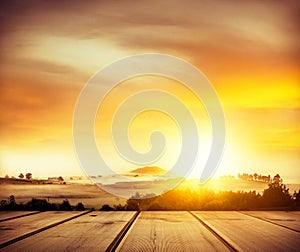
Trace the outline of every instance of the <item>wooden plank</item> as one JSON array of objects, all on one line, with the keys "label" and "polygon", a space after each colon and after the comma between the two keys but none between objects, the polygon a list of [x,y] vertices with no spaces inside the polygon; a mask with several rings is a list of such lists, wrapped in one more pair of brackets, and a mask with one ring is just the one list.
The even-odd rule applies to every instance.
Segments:
[{"label": "wooden plank", "polygon": [[277,224],[296,231],[300,232],[300,212],[294,212],[274,211],[244,211],[240,213],[242,213],[261,219]]},{"label": "wooden plank", "polygon": [[9,246],[5,247],[2,251],[33,251],[31,252],[40,251],[86,251],[90,252],[95,251],[105,251],[107,247],[111,244],[114,239],[126,224],[133,216],[136,212],[91,212],[91,213],[62,224],[25,239]]},{"label": "wooden plank", "polygon": [[71,211],[66,212],[58,211],[44,212],[38,214],[27,216],[20,218],[10,220],[0,223],[0,244],[5,243],[18,237],[34,231],[44,227],[74,216],[81,214],[83,212]]},{"label": "wooden plank", "polygon": [[19,218],[25,216],[35,214],[40,212],[38,211],[0,211],[0,222],[9,220],[10,219]]},{"label": "wooden plank", "polygon": [[123,239],[130,229],[131,227],[135,222],[140,214],[140,211],[137,211],[134,215],[126,224],[114,239],[106,249],[105,252],[112,252],[116,251],[116,250]]},{"label": "wooden plank", "polygon": [[131,228],[116,251],[185,251],[228,251],[227,247],[193,217],[192,215],[187,212],[142,212],[139,217]]},{"label": "wooden plank", "polygon": [[239,250],[235,246],[233,245],[236,245],[231,243],[213,229],[208,225],[193,212],[191,211],[188,212],[194,217],[204,226],[215,236],[232,252],[238,252]]},{"label": "wooden plank", "polygon": [[232,244],[239,250],[246,251],[296,251],[300,246],[300,235],[299,233],[252,217],[236,212],[223,212],[216,211],[212,212],[195,212],[197,215],[218,233]]}]

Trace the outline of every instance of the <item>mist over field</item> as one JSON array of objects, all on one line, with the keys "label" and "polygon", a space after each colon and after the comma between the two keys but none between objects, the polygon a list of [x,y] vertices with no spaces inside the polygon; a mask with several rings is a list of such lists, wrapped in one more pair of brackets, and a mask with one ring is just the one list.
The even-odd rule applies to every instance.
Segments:
[{"label": "mist over field", "polygon": [[[153,196],[161,194],[161,188],[165,188],[168,184],[168,179],[160,180],[151,180],[151,176],[143,174],[138,179],[132,182],[117,182],[111,177],[107,184],[97,185],[87,178],[80,178],[80,180],[67,180],[63,183],[39,184],[17,181],[1,180],[0,187],[0,200],[7,200],[8,196],[13,195],[18,203],[25,203],[33,198],[44,199],[51,203],[58,203],[67,198],[73,205],[81,201],[86,207],[98,209],[105,204],[113,206],[119,204],[124,205],[128,198],[134,197],[137,193],[142,196],[149,195]],[[187,190],[192,192],[196,192],[205,190],[212,191],[216,193],[223,192],[236,192],[241,191],[246,192],[255,191],[262,195],[268,187],[268,182],[252,181],[237,179],[231,176],[226,176],[219,179],[212,179],[204,185],[199,185],[199,179],[186,180],[179,184],[174,190]],[[285,184],[291,194],[300,189],[300,184]],[[117,195],[119,190],[126,190],[128,194],[127,198],[121,197]],[[111,194],[106,191],[107,187],[111,191],[115,190],[116,194]]]}]

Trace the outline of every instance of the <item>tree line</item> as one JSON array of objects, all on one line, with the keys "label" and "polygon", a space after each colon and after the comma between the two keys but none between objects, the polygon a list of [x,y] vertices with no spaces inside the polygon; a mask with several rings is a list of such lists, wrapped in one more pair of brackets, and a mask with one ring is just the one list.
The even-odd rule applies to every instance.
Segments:
[{"label": "tree line", "polygon": [[[26,173],[25,175],[22,173],[21,172],[18,176],[19,179],[25,179],[29,180],[32,179],[32,173]],[[6,174],[4,178],[7,179],[9,179],[10,178],[8,174]],[[11,176],[12,179],[15,179],[15,176]]]},{"label": "tree line", "polygon": [[[252,191],[247,192],[241,191],[236,192],[230,191],[218,192],[201,187],[196,190],[191,190],[190,188],[180,189],[175,189],[158,196],[152,195],[142,195],[137,193],[127,200],[125,205],[120,204],[112,206],[105,204],[98,210],[103,211],[131,211],[140,210],[147,211],[166,210],[170,211],[174,210],[178,211],[183,210],[264,210],[300,210],[300,190],[291,194],[288,189],[283,183],[278,173],[271,181],[262,194]],[[50,203],[44,199],[33,199],[24,204],[20,203],[16,203],[14,196],[12,194],[8,200],[2,200],[0,203],[0,210],[29,210],[46,211],[53,210],[58,211],[85,210],[84,206],[80,201],[76,206],[72,206],[67,199],[60,203]]]},{"label": "tree line", "polygon": [[77,205],[73,206],[72,206],[67,199],[63,200],[63,202],[61,203],[50,203],[45,199],[39,199],[33,198],[25,204],[21,203],[16,203],[15,198],[13,195],[9,196],[8,200],[1,200],[0,205],[0,211],[70,211],[74,210],[79,211],[84,211],[85,209],[84,205],[80,202],[79,201]]},{"label": "tree line", "polygon": [[258,181],[268,183],[270,183],[272,180],[270,175],[263,175],[255,173],[254,174],[250,174],[244,173],[242,174],[238,173],[238,178],[242,180],[253,181]]},{"label": "tree line", "polygon": [[252,191],[247,192],[241,191],[236,192],[230,191],[221,192],[217,193],[212,190],[199,187],[199,190],[183,189],[175,189],[159,196],[149,197],[150,195],[143,196],[138,193],[127,200],[125,207],[120,205],[112,207],[104,205],[101,210],[153,210],[151,211],[160,210],[176,211],[183,210],[253,210],[300,210],[300,191],[290,194],[289,190],[282,182],[282,178],[277,174],[269,184],[262,194]]}]

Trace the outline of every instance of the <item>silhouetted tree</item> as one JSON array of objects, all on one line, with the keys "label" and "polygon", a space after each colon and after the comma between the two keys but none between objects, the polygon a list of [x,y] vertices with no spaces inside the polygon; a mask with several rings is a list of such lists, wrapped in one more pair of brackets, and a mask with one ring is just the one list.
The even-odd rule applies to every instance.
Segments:
[{"label": "silhouetted tree", "polygon": [[63,200],[62,204],[59,205],[59,210],[64,211],[68,211],[72,210],[72,208],[68,200],[66,199],[67,200]]},{"label": "silhouetted tree", "polygon": [[117,211],[124,211],[125,210],[125,206],[124,206],[120,204],[116,205],[114,205],[114,209]]},{"label": "silhouetted tree", "polygon": [[5,200],[1,200],[0,205],[0,210],[7,210],[8,202]]},{"label": "silhouetted tree", "polygon": [[24,177],[23,173],[20,173],[18,177],[21,179],[25,178]]},{"label": "silhouetted tree", "polygon": [[140,210],[140,206],[141,198],[142,198],[140,194],[137,192],[136,194],[131,197],[131,198],[126,201],[126,210],[132,211],[136,211]]},{"label": "silhouetted tree", "polygon": [[16,203],[14,195],[10,195],[8,199],[8,203],[6,207],[9,209],[7,210],[17,210],[19,209],[19,205]]},{"label": "silhouetted tree", "polygon": [[32,177],[32,173],[26,173],[25,177],[26,175],[26,179],[30,180]]},{"label": "silhouetted tree", "polygon": [[36,199],[34,198],[26,204],[27,209],[30,210],[41,211],[45,211],[50,210],[49,203],[44,199]]},{"label": "silhouetted tree", "polygon": [[84,205],[80,202],[75,206],[75,210],[78,211],[84,211],[85,209]]},{"label": "silhouetted tree", "polygon": [[110,206],[108,204],[104,204],[100,209],[100,211],[113,211],[114,209]]},{"label": "silhouetted tree", "polygon": [[290,194],[289,193],[289,189],[283,184],[279,174],[276,174],[273,179],[273,181],[269,184],[269,188],[265,190],[263,194],[264,204],[269,207],[271,207],[290,206],[291,204],[292,199]]},{"label": "silhouetted tree", "polygon": [[296,208],[300,207],[300,191],[299,189],[298,193],[295,191],[292,198],[294,204],[294,208],[295,206]]},{"label": "silhouetted tree", "polygon": [[58,181],[63,182],[64,180],[62,176],[59,176],[57,179]]},{"label": "silhouetted tree", "polygon": [[258,176],[257,172],[256,174],[255,172],[253,175],[254,180],[257,180]]}]

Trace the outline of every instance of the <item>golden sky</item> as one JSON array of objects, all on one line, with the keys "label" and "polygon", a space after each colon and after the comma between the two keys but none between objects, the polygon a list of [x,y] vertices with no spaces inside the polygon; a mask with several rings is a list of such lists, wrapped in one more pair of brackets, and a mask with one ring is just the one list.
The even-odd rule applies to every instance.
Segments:
[{"label": "golden sky", "polygon": [[[224,107],[227,128],[226,149],[217,175],[241,172],[268,174],[274,175],[278,173],[287,181],[300,183],[300,115],[300,80],[299,1],[278,1],[274,0],[252,1],[215,0],[209,1],[67,1],[33,1],[0,1],[0,32],[1,36],[0,65],[0,101],[1,105],[0,134],[0,175],[17,175],[21,172],[32,172],[34,176],[48,176],[82,174],[73,149],[72,134],[72,116],[77,97],[89,78],[103,67],[120,58],[140,53],[152,52],[170,54],[185,59],[199,68],[214,86]],[[153,112],[136,119],[132,126],[132,140],[135,147],[145,152],[148,133],[143,136],[143,132],[158,127],[166,134],[170,148],[158,165],[166,167],[170,157],[177,153],[176,140],[179,135],[173,121]],[[109,120],[112,108],[118,104],[119,94],[125,95],[140,88],[151,87],[163,88],[177,95],[181,95],[194,114],[200,105],[178,83],[152,78],[121,84],[107,101],[113,105],[103,105],[105,117]],[[111,144],[107,144],[103,151],[112,157],[114,167],[131,168],[123,161],[118,159]],[[107,137],[108,131],[100,127],[96,131],[97,135]],[[199,117],[198,121],[206,127],[205,118]],[[202,137],[207,140],[209,133],[203,133]],[[159,126],[157,118],[163,123]]]}]

